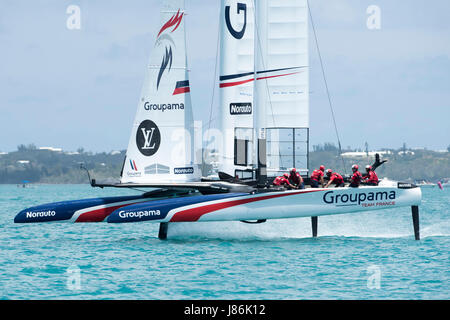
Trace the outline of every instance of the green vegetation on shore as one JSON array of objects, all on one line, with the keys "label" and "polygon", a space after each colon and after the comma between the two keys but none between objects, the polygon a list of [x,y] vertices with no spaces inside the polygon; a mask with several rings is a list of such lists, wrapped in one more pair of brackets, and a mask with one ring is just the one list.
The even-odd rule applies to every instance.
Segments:
[{"label": "green vegetation on shore", "polygon": [[[88,183],[86,171],[79,169],[82,162],[96,180],[112,182],[118,181],[125,155],[125,151],[106,153],[96,153],[86,152],[81,148],[76,152],[69,153],[60,151],[44,150],[39,149],[32,145],[27,146],[21,145],[16,151],[0,155],[0,184],[19,184],[25,181],[32,183]],[[439,152],[421,149],[409,150],[404,147],[397,150],[389,149],[381,157],[389,161],[377,169],[377,173],[380,178],[385,177],[395,180],[411,181],[418,180],[425,180],[433,182],[450,177],[450,152]],[[314,146],[314,151],[310,152],[309,162],[311,171],[322,164],[342,174],[349,174],[352,163],[358,164],[363,172],[365,165],[374,163],[374,157],[367,153],[351,153],[342,158],[335,146],[329,143],[322,146]],[[205,165],[205,171],[212,166]],[[204,177],[211,172],[203,172]]]}]

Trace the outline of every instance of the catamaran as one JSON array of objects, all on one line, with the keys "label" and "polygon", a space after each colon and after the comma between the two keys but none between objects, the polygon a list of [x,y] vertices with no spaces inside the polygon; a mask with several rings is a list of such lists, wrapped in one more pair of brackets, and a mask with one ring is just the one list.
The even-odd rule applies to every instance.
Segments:
[{"label": "catamaran", "polygon": [[[52,221],[121,223],[128,222],[151,222],[160,224],[158,238],[166,239],[170,223],[205,221],[240,221],[248,223],[262,223],[272,219],[311,217],[313,237],[317,236],[319,216],[411,206],[415,238],[419,240],[419,205],[421,201],[421,190],[413,184],[397,182],[393,185],[329,188],[311,188],[288,190],[271,186],[272,178],[295,166],[308,184],[309,99],[308,0],[221,0],[220,25],[220,75],[218,84],[220,92],[219,105],[220,125],[223,139],[217,179],[202,179],[200,167],[194,160],[195,131],[187,64],[184,0],[165,0],[162,7],[160,28],[151,54],[131,133],[119,184],[101,184],[90,178],[92,187],[137,188],[152,188],[140,195],[98,198],[50,203],[22,210],[15,218],[16,223],[48,222]],[[378,158],[374,168],[381,163]]]}]

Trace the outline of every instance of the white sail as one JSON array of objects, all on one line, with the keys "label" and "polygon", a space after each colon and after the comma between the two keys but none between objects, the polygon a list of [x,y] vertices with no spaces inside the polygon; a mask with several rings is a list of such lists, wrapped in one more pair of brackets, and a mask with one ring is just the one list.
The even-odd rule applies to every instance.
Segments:
[{"label": "white sail", "polygon": [[220,29],[220,93],[219,114],[221,121],[221,130],[223,137],[220,153],[221,157],[219,171],[241,178],[252,178],[253,150],[253,96],[254,74],[254,19],[253,0],[221,0]]},{"label": "white sail", "polygon": [[309,119],[308,24],[308,8],[307,0],[257,0],[255,7],[255,66],[256,70],[255,97],[255,129],[259,138],[268,140],[266,144],[268,176],[272,170],[274,174],[292,167],[307,171],[307,154]]},{"label": "white sail", "polygon": [[130,138],[121,179],[121,183],[172,182],[178,182],[199,180],[200,174],[199,169],[194,162],[194,129],[187,64],[185,36],[185,21],[184,0],[166,0],[161,11],[161,23],[151,55]]}]

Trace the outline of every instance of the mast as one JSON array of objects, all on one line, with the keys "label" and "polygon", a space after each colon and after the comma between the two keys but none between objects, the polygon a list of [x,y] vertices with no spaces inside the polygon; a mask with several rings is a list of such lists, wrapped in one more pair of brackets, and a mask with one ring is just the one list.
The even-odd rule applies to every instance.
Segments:
[{"label": "mast", "polygon": [[253,179],[253,173],[253,108],[254,64],[254,19],[253,0],[221,0],[220,27],[220,56],[219,113],[221,121],[220,125],[222,136],[219,171],[241,179]]},{"label": "mast", "polygon": [[259,185],[265,185],[267,178],[267,162],[266,139],[266,116],[267,110],[266,106],[270,98],[268,95],[268,90],[266,89],[267,83],[264,81],[258,81],[258,70],[266,70],[264,58],[267,56],[268,40],[267,34],[268,30],[268,6],[265,0],[261,1],[255,1],[255,56],[254,79],[255,83],[254,100],[255,110],[253,120],[253,125],[257,141],[255,153],[256,157],[256,179]]}]

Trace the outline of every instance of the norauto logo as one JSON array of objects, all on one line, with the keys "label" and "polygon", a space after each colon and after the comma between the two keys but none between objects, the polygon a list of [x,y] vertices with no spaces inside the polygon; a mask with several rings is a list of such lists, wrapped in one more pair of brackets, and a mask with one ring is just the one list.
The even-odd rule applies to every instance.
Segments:
[{"label": "norauto logo", "polygon": [[247,115],[252,114],[252,104],[250,103],[230,103],[230,114],[233,115]]},{"label": "norauto logo", "polygon": [[194,172],[194,168],[192,167],[183,167],[181,168],[174,168],[174,174],[193,174]]},{"label": "norauto logo", "polygon": [[396,192],[394,191],[365,192],[349,194],[337,194],[333,191],[328,191],[323,196],[323,201],[328,204],[345,205],[354,205],[358,204],[359,206],[362,202],[373,201],[388,201],[396,199]]},{"label": "norauto logo", "polygon": [[144,105],[144,109],[148,111],[162,111],[160,112],[179,110],[184,110],[184,106],[185,107],[183,103],[177,103],[169,104],[171,103],[163,104],[154,104],[149,102],[145,102]]},{"label": "norauto logo", "polygon": [[54,211],[48,210],[50,211],[32,212],[26,212],[26,218],[46,217],[51,217],[56,215],[56,212]]}]

